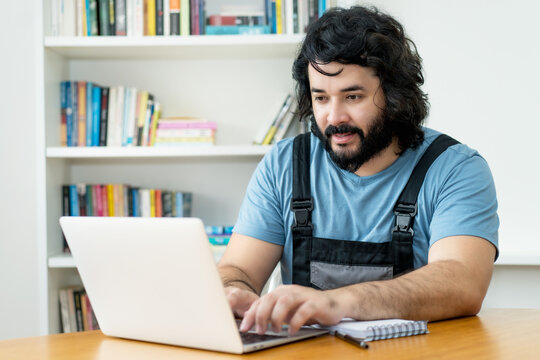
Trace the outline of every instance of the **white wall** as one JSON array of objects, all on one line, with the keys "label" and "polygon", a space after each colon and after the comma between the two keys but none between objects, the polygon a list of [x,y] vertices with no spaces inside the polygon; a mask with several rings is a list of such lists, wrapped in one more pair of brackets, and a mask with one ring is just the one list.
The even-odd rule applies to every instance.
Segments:
[{"label": "white wall", "polygon": [[[540,167],[536,154],[537,140],[540,129],[540,111],[537,104],[540,99],[540,29],[537,25],[540,3],[532,0],[518,0],[510,2],[502,0],[371,0],[370,3],[390,13],[401,21],[411,39],[415,42],[424,62],[425,76],[425,91],[429,94],[431,109],[427,125],[450,135],[478,150],[490,164],[497,188],[501,224],[499,234],[500,262],[509,263],[518,262],[540,264],[540,235],[537,231],[538,224],[537,215],[540,202],[540,189],[538,182]],[[491,287],[484,303],[487,307],[540,307],[540,266],[514,266],[498,265],[495,269]]]},{"label": "white wall", "polygon": [[0,339],[39,335],[38,267],[36,194],[37,150],[35,125],[36,121],[36,88],[35,83],[37,58],[36,53],[36,9],[34,1],[2,1],[0,8],[0,105],[1,112],[0,123]]}]

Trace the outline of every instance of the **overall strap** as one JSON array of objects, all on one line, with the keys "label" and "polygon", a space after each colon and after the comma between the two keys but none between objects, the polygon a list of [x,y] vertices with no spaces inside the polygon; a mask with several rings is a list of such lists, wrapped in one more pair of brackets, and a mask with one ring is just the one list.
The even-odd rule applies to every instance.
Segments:
[{"label": "overall strap", "polygon": [[313,201],[311,196],[310,183],[310,150],[311,134],[308,132],[295,137],[293,144],[292,160],[293,170],[293,180],[291,204],[290,207],[294,214],[294,221],[291,227],[293,242],[293,283],[306,286],[310,286],[310,258],[313,226],[311,222],[311,212],[313,209]]},{"label": "overall strap", "polygon": [[430,145],[416,165],[405,187],[399,197],[394,208],[395,220],[395,224],[392,233],[392,240],[394,252],[394,276],[413,269],[413,254],[412,245],[414,232],[412,228],[417,211],[417,198],[427,172],[431,165],[437,158],[442,153],[449,147],[460,142],[446,135],[440,134]]}]

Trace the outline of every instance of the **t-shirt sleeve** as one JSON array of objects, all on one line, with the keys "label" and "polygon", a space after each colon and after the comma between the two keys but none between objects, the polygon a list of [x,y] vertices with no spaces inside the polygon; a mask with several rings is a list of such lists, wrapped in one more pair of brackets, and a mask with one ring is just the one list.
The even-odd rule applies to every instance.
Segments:
[{"label": "t-shirt sleeve", "polygon": [[280,169],[279,152],[276,145],[265,156],[258,165],[248,185],[239,213],[238,218],[233,230],[234,232],[276,244],[281,245],[285,244],[285,236],[280,202],[279,198],[277,181],[278,177],[276,174]]},{"label": "t-shirt sleeve", "polygon": [[430,227],[430,246],[439,239],[451,236],[465,235],[481,237],[489,241],[498,249],[498,233],[499,221],[497,213],[497,203],[495,187],[492,175],[487,163],[482,157],[477,154],[472,156],[461,158],[458,164],[441,164],[440,168],[451,167],[443,180],[442,187],[436,199],[434,212]]}]

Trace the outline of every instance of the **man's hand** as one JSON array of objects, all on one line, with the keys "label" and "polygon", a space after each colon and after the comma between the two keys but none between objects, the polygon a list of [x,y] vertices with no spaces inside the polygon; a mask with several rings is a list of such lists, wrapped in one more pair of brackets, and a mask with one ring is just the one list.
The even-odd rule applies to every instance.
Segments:
[{"label": "man's hand", "polygon": [[288,329],[290,334],[296,333],[302,325],[313,323],[325,325],[333,325],[339,322],[344,316],[344,311],[336,299],[332,291],[321,291],[310,288],[297,285],[284,285],[256,300],[245,314],[240,329],[242,331],[247,331],[255,325],[257,333],[264,334],[270,323],[274,332],[280,332],[282,325],[288,323],[289,325]]},{"label": "man's hand", "polygon": [[235,316],[240,317],[244,317],[247,310],[251,307],[253,303],[259,299],[258,295],[251,291],[242,289],[233,286],[229,286],[225,288],[225,293],[229,304]]}]

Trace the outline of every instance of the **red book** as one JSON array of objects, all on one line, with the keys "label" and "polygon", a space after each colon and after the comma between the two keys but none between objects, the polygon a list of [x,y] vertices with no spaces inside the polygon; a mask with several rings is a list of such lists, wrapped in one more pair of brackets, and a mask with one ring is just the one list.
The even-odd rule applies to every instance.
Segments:
[{"label": "red book", "polygon": [[162,199],[162,194],[161,190],[157,189],[154,191],[155,197],[155,216],[157,217],[161,217],[163,216]]}]

